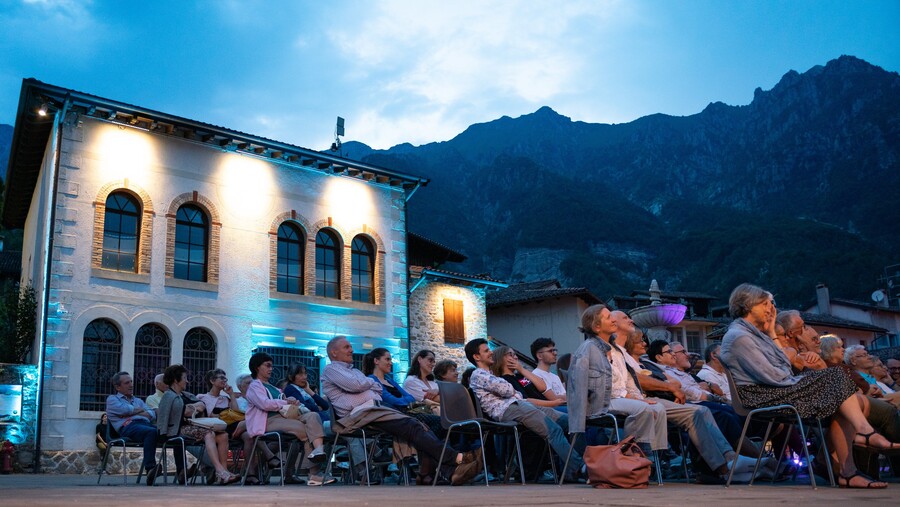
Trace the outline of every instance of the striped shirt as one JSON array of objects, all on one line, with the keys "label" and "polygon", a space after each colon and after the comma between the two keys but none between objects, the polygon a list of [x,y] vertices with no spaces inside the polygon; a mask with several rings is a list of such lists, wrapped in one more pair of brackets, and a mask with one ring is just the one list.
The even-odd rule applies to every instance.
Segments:
[{"label": "striped shirt", "polygon": [[347,416],[356,407],[372,401],[381,402],[382,386],[380,382],[364,375],[360,370],[353,368],[352,364],[338,361],[334,361],[325,366],[322,377],[323,392],[334,407],[336,417],[341,418]]}]

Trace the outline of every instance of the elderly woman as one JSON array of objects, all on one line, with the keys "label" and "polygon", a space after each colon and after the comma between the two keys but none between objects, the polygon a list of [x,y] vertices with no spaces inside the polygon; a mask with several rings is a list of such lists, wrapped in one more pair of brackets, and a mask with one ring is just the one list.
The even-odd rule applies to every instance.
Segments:
[{"label": "elderly woman", "polygon": [[[324,484],[334,482],[334,479],[324,477],[320,472],[320,466],[326,458],[324,450],[324,431],[319,413],[309,412],[296,419],[285,417],[280,410],[287,405],[299,406],[299,401],[291,396],[284,400],[281,391],[270,383],[273,367],[273,358],[265,353],[259,352],[251,356],[249,363],[250,373],[254,380],[250,384],[245,394],[248,404],[245,418],[248,439],[245,439],[245,455],[250,456],[252,450],[248,444],[255,437],[268,432],[276,431],[292,434],[305,445],[308,460],[312,463],[307,485],[312,486],[320,486]],[[295,482],[290,463],[284,473],[287,482]],[[248,481],[258,483],[258,479],[254,478],[248,474]]]},{"label": "elderly woman", "polygon": [[790,362],[781,349],[774,343],[776,310],[772,294],[759,287],[744,283],[735,288],[729,299],[729,311],[734,319],[724,337],[721,352],[721,360],[731,372],[741,399],[747,408],[760,408],[788,403],[793,405],[803,418],[833,418],[828,431],[829,445],[837,455],[840,466],[838,485],[848,488],[887,488],[887,483],[873,480],[858,471],[851,452],[854,443],[881,450],[898,448],[874,430],[864,415],[868,402],[865,397],[857,394],[857,386],[841,370],[834,368],[812,371],[800,376],[793,375]]},{"label": "elderly woman", "polygon": [[439,405],[439,393],[437,385],[434,380],[433,371],[435,364],[435,356],[433,352],[424,348],[416,354],[412,360],[405,380],[402,387],[418,401],[424,401],[430,404]]},{"label": "elderly woman", "polygon": [[[225,410],[229,409],[237,411],[238,405],[233,388],[229,385],[225,371],[217,368],[207,372],[205,376],[205,381],[210,390],[206,393],[200,394],[196,397],[204,404],[207,414],[212,417],[217,416]],[[233,434],[239,422],[239,421],[229,423],[226,431],[229,435]]]},{"label": "elderly woman", "polygon": [[[183,393],[187,383],[187,369],[181,365],[172,365],[165,369],[163,376],[163,381],[169,388],[164,394],[160,402],[157,415],[157,428],[160,434],[167,437],[183,436],[188,439],[205,442],[206,453],[216,472],[217,484],[228,484],[238,481],[240,477],[229,472],[224,465],[227,461],[228,445],[228,440],[226,432],[219,432],[189,424],[188,420],[196,412],[201,413],[205,411],[204,403],[187,403]],[[179,471],[179,481],[183,481],[184,477],[180,472],[184,466],[179,453],[176,453],[176,467]]]}]

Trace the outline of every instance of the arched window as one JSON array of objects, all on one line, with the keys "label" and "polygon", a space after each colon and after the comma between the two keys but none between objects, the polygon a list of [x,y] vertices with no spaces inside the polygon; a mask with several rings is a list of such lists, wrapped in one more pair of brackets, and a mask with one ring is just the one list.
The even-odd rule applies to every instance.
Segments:
[{"label": "arched window", "polygon": [[340,298],[340,265],[339,244],[333,232],[323,229],[317,233],[316,240],[316,295],[331,298]]},{"label": "arched window", "polygon": [[188,204],[179,208],[175,218],[175,269],[174,276],[183,280],[192,280],[196,282],[206,282],[206,267],[207,251],[209,247],[209,221],[202,209]]},{"label": "arched window", "polygon": [[121,335],[118,329],[111,321],[104,319],[98,319],[89,323],[83,334],[83,345],[79,410],[96,411],[104,411],[106,404],[106,398],[116,391],[110,382],[112,376],[119,371],[121,360],[121,352],[122,344]]},{"label": "arched window", "polygon": [[365,238],[361,236],[357,236],[352,240],[351,251],[352,279],[351,283],[352,291],[352,300],[371,303],[375,303],[374,278],[375,256],[375,251],[370,242]]},{"label": "arched window", "polygon": [[304,286],[303,273],[304,246],[305,242],[301,229],[293,223],[285,222],[279,227],[277,237],[277,291],[295,294],[301,294]]},{"label": "arched window", "polygon": [[134,370],[133,378],[134,382],[134,395],[143,398],[155,393],[154,377],[162,372],[170,365],[171,347],[171,340],[164,328],[157,324],[150,323],[142,326],[137,332],[135,339]]},{"label": "arched window", "polygon": [[[216,367],[217,344],[215,339],[210,332],[202,328],[193,328],[185,335],[183,350],[183,365],[188,369],[188,380],[187,391],[196,394],[209,392],[209,386],[205,382],[205,374]],[[230,379],[231,385],[234,385],[233,379]]]},{"label": "arched window", "polygon": [[107,197],[105,208],[102,260],[100,264],[103,268],[120,271],[137,272],[137,255],[139,242],[140,220],[140,211],[138,203],[133,197],[124,192],[114,192]]}]

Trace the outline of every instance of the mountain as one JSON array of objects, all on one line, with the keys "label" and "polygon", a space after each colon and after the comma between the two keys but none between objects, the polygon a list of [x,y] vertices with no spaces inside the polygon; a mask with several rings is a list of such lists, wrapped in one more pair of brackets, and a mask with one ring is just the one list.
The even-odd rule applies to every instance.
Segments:
[{"label": "mountain", "polygon": [[379,151],[353,141],[343,145],[350,157],[428,177],[433,181],[410,201],[410,229],[465,251],[471,259],[460,268],[512,281],[537,279],[551,274],[574,285],[590,287],[603,297],[647,286],[656,277],[667,290],[703,291],[725,298],[738,282],[751,280],[779,293],[779,301],[795,306],[809,302],[816,283],[824,282],[844,297],[868,297],[885,265],[897,262],[900,233],[895,197],[900,187],[900,76],[856,58],[846,55],[802,73],[789,70],[771,90],[756,89],[751,104],[733,107],[716,101],[697,114],[682,117],[654,114],[628,123],[611,125],[576,122],[544,106],[531,114],[473,125],[451,140],[416,147],[406,144]]}]

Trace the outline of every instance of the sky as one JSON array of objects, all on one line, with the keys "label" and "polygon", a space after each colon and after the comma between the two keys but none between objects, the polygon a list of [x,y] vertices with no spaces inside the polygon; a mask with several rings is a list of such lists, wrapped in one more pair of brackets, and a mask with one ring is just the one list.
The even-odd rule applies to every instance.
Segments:
[{"label": "sky", "polygon": [[545,105],[574,120],[598,123],[625,123],[649,114],[691,115],[717,100],[736,106],[750,103],[755,88],[771,89],[788,70],[802,72],[847,53],[891,71],[900,71],[900,0],[732,1],[673,0],[511,1],[308,1],[204,0],[200,1],[58,0],[0,0],[0,123],[14,124],[22,78],[32,77],[48,83],[309,148],[322,150],[332,143],[336,116],[346,118],[346,140],[356,140],[382,150],[405,141],[417,145],[451,139],[472,124],[531,113]]}]

